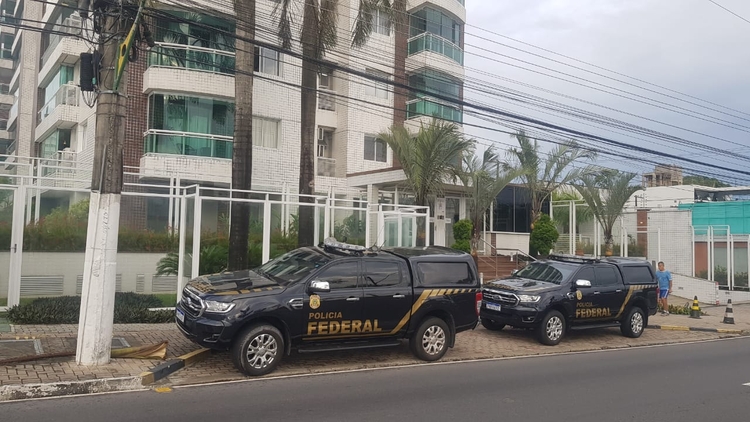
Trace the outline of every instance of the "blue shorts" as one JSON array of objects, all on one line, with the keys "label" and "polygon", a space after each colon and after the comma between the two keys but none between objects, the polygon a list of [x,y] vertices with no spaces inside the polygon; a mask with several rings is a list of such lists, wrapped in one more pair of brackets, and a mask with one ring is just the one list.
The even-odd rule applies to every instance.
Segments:
[{"label": "blue shorts", "polygon": [[659,294],[659,298],[661,299],[665,299],[668,297],[669,293],[669,288],[665,289],[661,289],[660,287]]}]

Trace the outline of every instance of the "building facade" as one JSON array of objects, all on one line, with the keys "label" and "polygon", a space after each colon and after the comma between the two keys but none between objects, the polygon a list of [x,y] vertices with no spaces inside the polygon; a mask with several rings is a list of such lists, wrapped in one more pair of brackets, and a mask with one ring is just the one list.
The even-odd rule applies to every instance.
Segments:
[{"label": "building facade", "polygon": [[[338,45],[325,54],[326,62],[404,83],[422,91],[418,94],[330,68],[319,71],[316,134],[316,193],[381,202],[404,178],[387,145],[377,135],[396,123],[415,129],[432,117],[462,124],[462,107],[430,96],[429,93],[463,99],[463,49],[466,12],[463,0],[410,0],[404,25],[395,25],[387,16],[375,13],[371,38],[360,49],[349,46],[358,12],[358,1],[344,0],[338,6]],[[127,78],[128,111],[124,149],[126,180],[166,186],[197,184],[230,188],[234,123],[235,25],[230,2],[199,1],[200,9],[161,2],[147,20],[157,45],[140,53],[136,61],[129,64]],[[93,52],[88,22],[80,17],[75,1],[0,0],[3,24],[0,33],[0,152],[8,163],[29,157],[71,163],[83,187],[88,187],[94,155],[95,107],[80,88],[81,53]],[[299,175],[301,59],[290,55],[256,46],[253,124],[253,190],[296,193]],[[169,205],[159,198],[123,204],[123,224],[157,229],[171,226],[175,222],[151,217]],[[278,45],[276,8],[278,0],[257,0],[256,39]],[[38,208],[43,210],[74,203],[75,197],[62,193],[44,195]],[[466,214],[463,199],[459,194],[459,205],[450,206]],[[435,242],[444,243],[445,228],[440,224],[441,239]],[[298,41],[292,49],[301,52]]]}]

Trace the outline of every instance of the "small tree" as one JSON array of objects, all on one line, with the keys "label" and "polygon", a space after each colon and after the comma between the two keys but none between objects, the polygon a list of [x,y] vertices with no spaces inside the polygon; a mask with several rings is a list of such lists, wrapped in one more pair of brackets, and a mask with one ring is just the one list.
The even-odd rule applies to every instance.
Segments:
[{"label": "small tree", "polygon": [[530,248],[530,253],[532,256],[543,255],[547,255],[553,247],[559,236],[559,234],[553,222],[547,214],[541,214],[534,225],[534,228],[531,233],[529,246]]},{"label": "small tree", "polygon": [[[596,174],[586,175],[580,178],[580,184],[576,187],[598,222],[602,226],[605,245],[605,252],[608,256],[612,254],[613,238],[613,228],[618,218],[622,215],[624,206],[630,198],[641,187],[630,185],[632,180],[637,174],[622,172],[617,170],[605,169]],[[606,199],[602,198],[604,193]]]},{"label": "small tree", "polygon": [[453,232],[455,243],[451,247],[454,249],[470,253],[472,249],[470,241],[471,241],[473,233],[473,223],[469,220],[465,219],[457,222],[453,225]]}]

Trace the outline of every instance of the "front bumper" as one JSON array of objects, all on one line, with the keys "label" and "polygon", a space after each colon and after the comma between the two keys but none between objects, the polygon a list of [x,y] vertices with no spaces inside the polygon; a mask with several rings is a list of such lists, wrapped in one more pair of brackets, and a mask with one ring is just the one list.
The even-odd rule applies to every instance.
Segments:
[{"label": "front bumper", "polygon": [[521,328],[532,328],[539,324],[544,314],[537,309],[532,307],[516,306],[512,306],[501,305],[501,311],[487,309],[485,302],[483,302],[480,311],[480,318],[490,320],[498,323]]},{"label": "front bumper", "polygon": [[[177,303],[175,313],[175,323],[184,336],[203,347],[214,349],[225,350],[231,346],[231,338],[227,338],[226,327],[222,321],[213,320],[200,316],[196,316],[184,308],[181,303]],[[183,313],[184,317],[181,321],[177,316],[178,311]]]}]

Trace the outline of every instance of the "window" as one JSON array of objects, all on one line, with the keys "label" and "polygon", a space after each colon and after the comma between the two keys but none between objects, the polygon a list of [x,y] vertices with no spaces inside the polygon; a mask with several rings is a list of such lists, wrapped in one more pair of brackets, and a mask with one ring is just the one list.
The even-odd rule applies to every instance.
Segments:
[{"label": "window", "polygon": [[587,267],[582,269],[578,272],[576,276],[576,280],[585,280],[590,281],[594,286],[596,282],[596,276],[593,268],[591,267]]},{"label": "window", "polygon": [[417,264],[417,268],[420,280],[423,286],[442,286],[465,285],[472,285],[475,281],[467,263],[461,262],[450,263],[442,262],[422,262]]},{"label": "window", "polygon": [[40,147],[40,156],[43,158],[49,158],[53,156],[58,152],[70,147],[71,141],[71,130],[67,129],[59,129],[42,141]]},{"label": "window", "polygon": [[365,160],[381,162],[387,162],[387,145],[384,141],[373,136],[365,135],[364,158]]},{"label": "window", "polygon": [[256,72],[280,76],[280,56],[279,52],[267,48],[259,47],[255,47],[254,70]]},{"label": "window", "polygon": [[391,24],[390,18],[387,14],[380,10],[376,10],[373,16],[373,32],[383,35],[390,36]]},{"label": "window", "polygon": [[429,8],[425,8],[414,13],[410,17],[410,35],[413,37],[428,32],[448,40],[457,45],[460,45],[461,29],[461,24],[449,16],[435,9]]},{"label": "window", "polygon": [[572,267],[568,265],[559,263],[549,264],[539,262],[535,262],[528,265],[514,275],[519,278],[521,278],[557,284],[561,284],[573,271]]},{"label": "window", "polygon": [[[365,86],[365,91],[366,95],[376,97],[376,98],[387,99],[389,98],[388,89],[388,85],[385,83],[370,79],[364,80]],[[379,71],[372,69],[367,69],[366,71],[369,75],[383,79],[389,79],[389,74]]]},{"label": "window", "polygon": [[629,284],[651,284],[655,283],[654,276],[649,266],[642,265],[640,266],[626,266],[622,267],[623,276],[626,283]]},{"label": "window", "polygon": [[332,158],[332,147],[334,131],[330,129],[319,127],[318,130],[318,152],[317,157]]},{"label": "window", "polygon": [[612,267],[596,267],[595,270],[596,279],[595,286],[609,286],[613,285],[618,284],[618,278],[614,268]]},{"label": "window", "polygon": [[[428,70],[423,72],[415,74],[409,76],[409,86],[430,93],[458,99],[460,92],[460,82],[448,75],[437,71]],[[422,97],[426,94],[421,93],[412,94],[412,98]]]},{"label": "window", "polygon": [[356,288],[358,283],[359,266],[357,261],[351,261],[335,265],[323,271],[322,273],[315,277],[315,280],[329,282],[331,290],[339,289]]},{"label": "window", "polygon": [[253,117],[253,145],[256,146],[268,148],[278,148],[279,140],[279,121],[277,120],[269,119],[255,116],[257,117]]},{"label": "window", "polygon": [[402,278],[399,264],[395,262],[383,262],[371,261],[369,262],[365,262],[365,287],[378,287],[395,286],[401,284],[403,280]]}]

